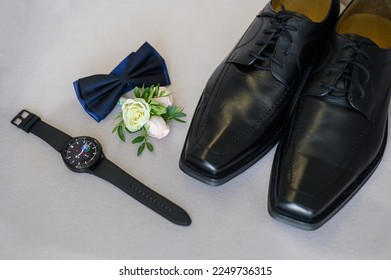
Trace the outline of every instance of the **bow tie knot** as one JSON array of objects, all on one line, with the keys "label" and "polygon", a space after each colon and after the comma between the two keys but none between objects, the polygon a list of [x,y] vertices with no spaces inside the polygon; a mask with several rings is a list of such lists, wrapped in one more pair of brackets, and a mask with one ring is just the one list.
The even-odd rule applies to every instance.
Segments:
[{"label": "bow tie knot", "polygon": [[126,57],[109,75],[94,75],[80,79],[74,82],[74,87],[79,101],[87,113],[93,117],[98,122],[105,118],[113,109],[122,95],[136,87],[156,85],[158,84],[162,86],[170,84],[167,68],[164,60],[153,47],[146,42],[140,49]]},{"label": "bow tie knot", "polygon": [[132,81],[129,77],[127,73],[123,73],[118,76],[119,80],[120,81],[123,88],[131,87],[134,88]]}]

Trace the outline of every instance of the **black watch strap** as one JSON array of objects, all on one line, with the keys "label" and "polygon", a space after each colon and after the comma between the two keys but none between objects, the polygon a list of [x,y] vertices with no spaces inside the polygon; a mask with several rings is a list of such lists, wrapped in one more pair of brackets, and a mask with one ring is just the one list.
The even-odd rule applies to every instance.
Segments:
[{"label": "black watch strap", "polygon": [[104,157],[93,171],[93,174],[113,184],[129,195],[175,224],[180,225],[187,226],[191,224],[191,219],[185,210],[146,186],[131,176],[109,160]]},{"label": "black watch strap", "polygon": [[[103,156],[95,168],[89,170],[95,175],[115,185],[129,195],[175,224],[186,226],[191,225],[191,220],[186,211],[138,181]],[[11,123],[29,133],[30,132],[41,138],[58,151],[61,152],[69,141],[74,138],[44,122],[36,115],[25,110],[23,110],[12,119]]]},{"label": "black watch strap", "polygon": [[39,137],[49,144],[56,150],[60,152],[64,147],[72,138],[72,137],[65,133],[59,130],[44,122],[36,115],[26,110],[22,110],[21,112],[12,119],[11,123],[29,133],[30,132]]}]

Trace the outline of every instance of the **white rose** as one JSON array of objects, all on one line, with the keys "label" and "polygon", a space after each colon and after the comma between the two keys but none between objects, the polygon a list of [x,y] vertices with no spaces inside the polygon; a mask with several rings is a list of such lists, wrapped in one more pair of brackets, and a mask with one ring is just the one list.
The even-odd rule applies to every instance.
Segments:
[{"label": "white rose", "polygon": [[150,117],[150,107],[148,103],[144,99],[140,98],[136,98],[134,99],[128,99],[123,103],[122,107],[123,119],[126,127],[130,132],[135,132],[142,128],[148,121]]},{"label": "white rose", "polygon": [[152,116],[145,126],[146,126],[148,135],[154,138],[161,139],[165,137],[169,134],[170,130],[168,125],[166,123],[162,117],[158,116]]},{"label": "white rose", "polygon": [[[152,99],[158,102],[165,107],[167,107],[173,105],[173,102],[172,93],[169,91],[164,87],[161,87],[160,86],[158,95],[165,95],[161,97],[158,97]],[[164,90],[164,94],[163,92]]]}]

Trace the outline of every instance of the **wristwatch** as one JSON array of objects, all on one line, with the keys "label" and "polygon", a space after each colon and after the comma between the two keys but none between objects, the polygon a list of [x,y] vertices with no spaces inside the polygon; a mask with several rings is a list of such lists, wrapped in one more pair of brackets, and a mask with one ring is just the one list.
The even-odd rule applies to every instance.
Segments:
[{"label": "wristwatch", "polygon": [[45,141],[60,153],[65,164],[71,171],[82,173],[89,173],[101,178],[111,183],[132,197],[170,221],[178,225],[187,226],[191,225],[191,219],[185,210],[143,184],[124,171],[104,156],[101,144],[95,139],[89,136],[72,137],[44,122],[36,115],[26,110],[23,110],[13,118],[11,123],[22,129],[26,132],[31,133],[39,137]]}]

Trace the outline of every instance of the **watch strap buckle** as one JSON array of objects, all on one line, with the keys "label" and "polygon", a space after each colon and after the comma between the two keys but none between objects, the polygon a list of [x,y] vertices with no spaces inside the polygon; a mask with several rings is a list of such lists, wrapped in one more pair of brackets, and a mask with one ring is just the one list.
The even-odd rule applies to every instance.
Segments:
[{"label": "watch strap buckle", "polygon": [[23,129],[24,131],[29,132],[31,127],[38,121],[41,119],[36,115],[24,109],[18,113],[11,121],[11,123],[19,128]]}]

